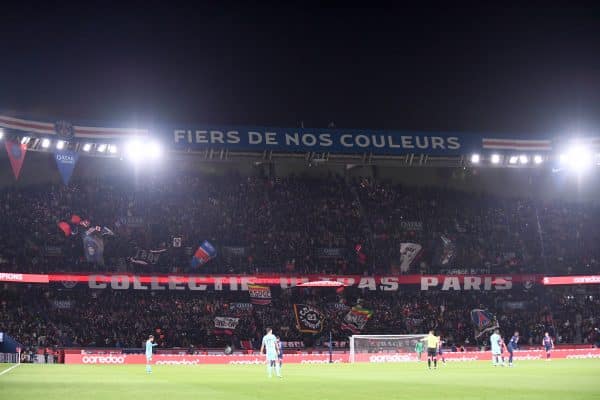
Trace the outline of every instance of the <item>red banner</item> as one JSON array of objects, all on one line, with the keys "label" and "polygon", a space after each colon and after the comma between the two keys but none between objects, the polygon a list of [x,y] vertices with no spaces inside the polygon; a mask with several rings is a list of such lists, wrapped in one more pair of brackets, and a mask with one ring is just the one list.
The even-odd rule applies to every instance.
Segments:
[{"label": "red banner", "polygon": [[44,275],[9,273],[0,276],[0,281],[36,283],[58,282],[85,283],[92,289],[137,290],[188,290],[205,291],[210,286],[219,291],[226,289],[232,291],[248,291],[251,285],[278,286],[284,289],[306,282],[321,281],[326,280],[340,282],[346,286],[373,291],[397,291],[401,285],[420,285],[421,290],[438,289],[444,291],[474,291],[507,290],[515,288],[529,289],[536,284],[542,283],[543,277],[539,275],[389,275],[368,276],[356,275],[319,275],[315,274],[303,275],[268,274],[244,275],[140,275],[113,273],[99,274],[56,274]]},{"label": "red banner", "polygon": [[543,285],[566,285],[589,284],[600,284],[600,275],[593,275],[589,276],[568,276],[546,277],[543,278]]},{"label": "red banner", "polygon": [[[155,354],[152,363],[156,365],[191,365],[214,364],[238,364],[245,365],[265,363],[265,357],[261,355],[236,354],[232,355],[169,355]],[[127,364],[145,364],[146,360],[145,356],[141,354],[72,354],[66,353],[65,358],[65,364],[110,364],[114,365]],[[361,353],[355,355],[355,362],[385,363],[404,362],[414,362],[418,360],[415,353]],[[554,350],[552,354],[552,359],[593,359],[600,358],[600,349],[588,348],[584,349]],[[450,362],[491,361],[491,352],[449,352],[444,354],[445,359]],[[284,354],[284,362],[289,363],[312,364],[325,364],[329,362],[329,354]],[[514,352],[514,361],[535,360],[542,360],[546,358],[546,353],[542,350],[525,350]],[[333,353],[333,363],[343,363],[348,362],[348,354],[340,353]]]},{"label": "red banner", "polygon": [[28,145],[6,140],[5,144],[6,150],[8,154],[11,165],[16,180],[18,180],[27,150],[27,146]]}]

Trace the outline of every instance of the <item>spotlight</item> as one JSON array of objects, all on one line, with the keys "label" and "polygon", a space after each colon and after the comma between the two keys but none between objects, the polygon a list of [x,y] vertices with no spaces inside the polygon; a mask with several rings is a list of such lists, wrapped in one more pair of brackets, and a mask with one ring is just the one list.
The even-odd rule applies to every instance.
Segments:
[{"label": "spotlight", "polygon": [[41,146],[42,148],[46,148],[50,147],[51,141],[50,143],[50,139],[44,138],[43,140],[42,138]]},{"label": "spotlight", "polygon": [[98,152],[103,153],[106,151],[107,147],[107,145],[105,144],[100,144],[99,146],[98,144],[97,150]]},{"label": "spotlight", "polygon": [[114,145],[109,145],[108,148],[109,153],[114,154],[116,154],[118,149],[117,150],[117,146],[113,144]]},{"label": "spotlight", "polygon": [[559,159],[560,164],[565,164],[567,163],[569,158],[568,155],[563,153],[564,154],[560,154]]},{"label": "spotlight", "polygon": [[31,139],[29,136],[24,136],[21,140],[21,144],[24,144],[25,145],[29,143]]},{"label": "spotlight", "polygon": [[146,152],[151,159],[156,159],[160,158],[162,154],[162,150],[160,145],[156,142],[150,142],[146,147]]},{"label": "spotlight", "polygon": [[131,161],[136,162],[140,161],[143,157],[143,153],[142,144],[139,139],[133,139],[126,144],[125,149],[125,154]]},{"label": "spotlight", "polygon": [[518,156],[510,156],[509,160],[509,164],[516,164],[518,160]]},{"label": "spotlight", "polygon": [[57,149],[60,150],[64,149],[64,148],[66,144],[66,142],[62,140],[58,140],[56,146]]},{"label": "spotlight", "polygon": [[85,144],[84,144],[83,148],[82,148],[84,152],[89,152],[91,149],[92,145],[91,143],[87,143]]},{"label": "spotlight", "polygon": [[566,162],[568,162],[568,167],[577,172],[582,172],[590,167],[593,163],[593,157],[590,151],[582,147],[572,147],[567,153]]},{"label": "spotlight", "polygon": [[543,157],[540,155],[535,155],[534,158],[534,163],[538,165],[542,163],[543,161]]},{"label": "spotlight", "polygon": [[498,164],[500,161],[500,155],[498,154],[492,154],[491,159],[492,164]]},{"label": "spotlight", "polygon": [[478,164],[480,161],[480,155],[478,154],[472,154],[471,159],[471,163],[476,164]]},{"label": "spotlight", "polygon": [[528,156],[523,154],[519,156],[519,160],[521,164],[526,164],[530,161],[529,160]]}]

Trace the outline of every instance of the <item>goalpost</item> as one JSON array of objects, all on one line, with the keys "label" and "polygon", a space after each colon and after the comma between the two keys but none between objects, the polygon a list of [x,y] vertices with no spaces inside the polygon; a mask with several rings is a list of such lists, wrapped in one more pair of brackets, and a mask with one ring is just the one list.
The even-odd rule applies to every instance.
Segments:
[{"label": "goalpost", "polygon": [[349,339],[349,363],[355,363],[355,354],[368,353],[414,353],[416,344],[428,335],[426,334],[405,334],[403,335],[352,335]]}]

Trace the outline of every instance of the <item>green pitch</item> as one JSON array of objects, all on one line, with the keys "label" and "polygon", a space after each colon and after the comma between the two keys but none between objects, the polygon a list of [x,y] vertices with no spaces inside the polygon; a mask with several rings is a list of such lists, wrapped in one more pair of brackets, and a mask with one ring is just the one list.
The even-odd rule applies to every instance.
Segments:
[{"label": "green pitch", "polygon": [[[424,363],[384,364],[284,365],[284,379],[267,378],[265,367],[256,365],[178,366],[155,366],[152,375],[145,374],[144,365],[125,366],[55,365],[22,365],[0,376],[0,399],[58,399],[62,400],[79,399],[176,400],[180,399],[215,400],[261,399],[268,400],[383,399],[432,399],[439,400],[462,399],[534,399],[552,400],[600,399],[600,360],[555,360],[548,363],[541,361],[522,361],[513,368],[492,367],[488,362],[451,363],[436,370],[428,371]],[[0,373],[7,367],[0,365]]]}]

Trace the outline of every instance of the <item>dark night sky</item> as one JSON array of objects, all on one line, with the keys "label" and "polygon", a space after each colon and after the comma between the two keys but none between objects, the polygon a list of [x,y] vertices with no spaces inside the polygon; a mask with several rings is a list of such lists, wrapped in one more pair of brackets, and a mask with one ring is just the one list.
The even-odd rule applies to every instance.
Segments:
[{"label": "dark night sky", "polygon": [[556,133],[575,130],[600,132],[600,10],[596,8],[473,8],[424,9],[383,7],[372,9],[306,6],[254,6],[203,2],[201,7],[187,8],[148,2],[128,6],[107,4],[106,8],[11,5],[0,18],[0,109],[51,121],[61,118],[125,126],[136,122],[146,127],[158,122],[240,124],[296,127],[302,119],[306,126],[324,127],[333,120],[338,127],[531,133]]}]

